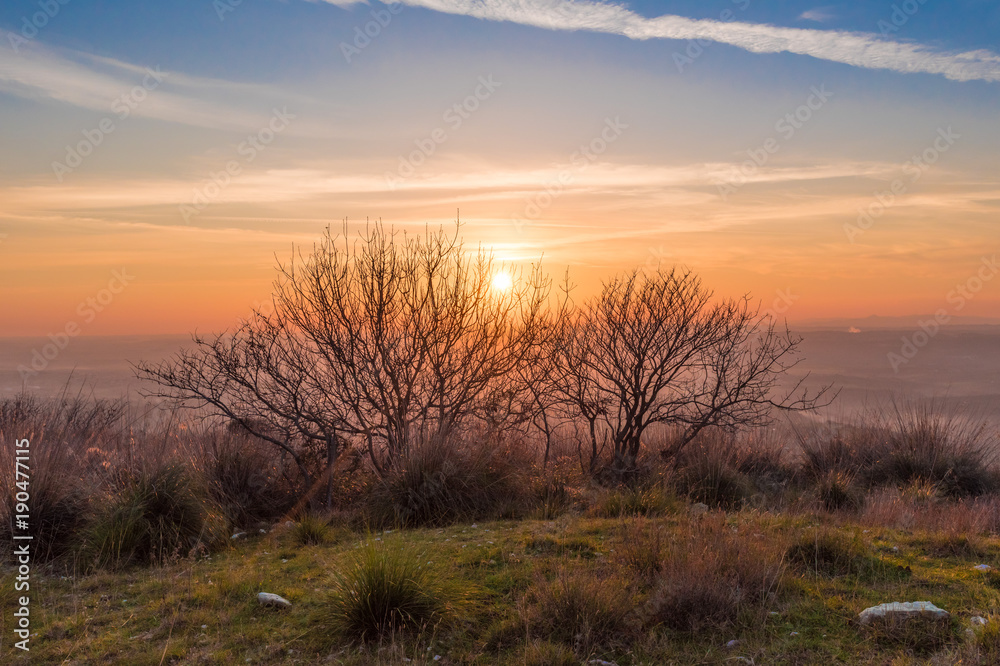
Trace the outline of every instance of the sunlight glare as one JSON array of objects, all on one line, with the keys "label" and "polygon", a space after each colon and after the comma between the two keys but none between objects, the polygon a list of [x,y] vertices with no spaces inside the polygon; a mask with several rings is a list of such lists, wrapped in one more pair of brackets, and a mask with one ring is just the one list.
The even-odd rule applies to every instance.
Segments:
[{"label": "sunlight glare", "polygon": [[513,278],[508,272],[497,272],[492,279],[492,286],[494,290],[501,292],[505,292],[509,290],[513,287]]}]

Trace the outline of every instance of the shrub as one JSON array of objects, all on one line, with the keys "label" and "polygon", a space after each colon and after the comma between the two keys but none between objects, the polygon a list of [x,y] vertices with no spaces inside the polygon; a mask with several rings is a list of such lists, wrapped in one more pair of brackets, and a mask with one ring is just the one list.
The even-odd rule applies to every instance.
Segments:
[{"label": "shrub", "polygon": [[581,488],[584,484],[583,475],[577,460],[569,456],[559,456],[552,459],[546,469],[535,475],[532,481],[533,516],[542,520],[551,520],[581,502]]},{"label": "shrub", "polygon": [[686,495],[692,501],[705,503],[709,506],[728,510],[740,508],[753,492],[753,485],[748,477],[735,468],[723,457],[707,455],[690,460],[676,472],[672,480],[674,486],[680,494]]},{"label": "shrub", "polygon": [[783,570],[782,553],[771,540],[736,533],[717,517],[709,517],[692,526],[687,538],[669,546],[663,565],[659,583],[650,596],[647,621],[651,624],[661,624],[677,631],[694,632],[740,623],[757,624],[779,592]]},{"label": "shrub", "polygon": [[375,524],[405,526],[449,524],[460,520],[478,520],[510,515],[516,506],[526,504],[526,486],[519,452],[498,442],[461,443],[452,438],[421,443],[377,484],[369,501],[370,516]]},{"label": "shrub", "polygon": [[956,498],[979,496],[1000,489],[996,467],[996,437],[991,435],[986,420],[937,412],[933,403],[894,405],[869,410],[860,423],[841,427],[831,432],[818,432],[800,439],[803,456],[803,470],[807,476],[821,479],[838,472],[854,477],[868,486],[888,486],[903,487],[914,484],[933,486],[941,496]]},{"label": "shrub", "polygon": [[224,433],[206,433],[207,440],[202,453],[202,466],[211,496],[223,509],[230,521],[235,525],[244,527],[285,515],[295,504],[295,490],[284,480],[271,452],[254,438],[231,429]]},{"label": "shrub", "polygon": [[194,481],[187,469],[179,465],[171,465],[152,472],[142,472],[119,490],[87,530],[84,547],[84,560],[90,566],[116,568],[134,564],[160,563],[169,558],[184,556],[199,546],[205,547],[224,542],[225,525],[219,512],[215,511],[203,491]]},{"label": "shrub", "polygon": [[868,473],[872,484],[892,484],[900,487],[919,480],[936,486],[941,494],[947,497],[979,496],[1000,488],[995,468],[995,438],[991,438],[985,421],[935,413],[933,404],[895,406],[889,416],[886,436],[889,452],[873,463]]},{"label": "shrub", "polygon": [[529,635],[573,646],[579,658],[585,656],[596,647],[610,647],[626,640],[634,629],[632,614],[634,604],[629,586],[621,580],[603,577],[597,570],[559,570],[553,580],[538,579],[523,600],[522,616]]},{"label": "shrub", "polygon": [[457,611],[466,602],[466,597],[440,581],[410,553],[383,545],[367,544],[356,553],[345,569],[334,573],[334,590],[319,617],[320,626],[345,639],[359,642],[378,641],[395,634],[404,634],[433,628],[453,618]]}]

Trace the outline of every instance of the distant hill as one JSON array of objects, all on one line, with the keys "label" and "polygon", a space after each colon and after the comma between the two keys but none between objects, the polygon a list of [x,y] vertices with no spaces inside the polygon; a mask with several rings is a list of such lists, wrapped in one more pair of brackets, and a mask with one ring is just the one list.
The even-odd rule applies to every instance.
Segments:
[{"label": "distant hill", "polygon": [[[814,319],[789,321],[790,327],[803,329],[846,330],[853,328],[862,331],[876,329],[884,330],[889,329],[907,329],[916,328],[920,322],[934,319],[934,314],[889,317],[873,315],[867,317],[847,318]],[[957,316],[952,315],[946,325],[950,327],[981,326],[1000,326],[1000,317],[979,317]]]}]

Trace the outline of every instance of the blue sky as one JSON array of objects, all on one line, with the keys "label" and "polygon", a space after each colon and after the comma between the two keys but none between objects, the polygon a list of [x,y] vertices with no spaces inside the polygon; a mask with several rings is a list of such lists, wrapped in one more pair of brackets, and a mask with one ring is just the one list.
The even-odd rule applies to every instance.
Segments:
[{"label": "blue sky", "polygon": [[[789,287],[797,295],[789,319],[931,312],[946,304],[945,294],[995,251],[1000,192],[995,173],[1000,137],[1000,3],[983,1],[830,3],[735,1],[594,3],[569,0],[409,0],[401,5],[263,0],[158,2],[7,1],[0,10],[0,248],[5,295],[25,316],[5,324],[0,334],[42,334],[63,322],[76,303],[121,264],[135,267],[140,277],[90,332],[169,332],[223,327],[268,293],[275,253],[313,240],[326,223],[380,217],[402,229],[449,222],[460,207],[468,241],[492,245],[503,259],[515,262],[544,256],[555,273],[569,265],[584,291],[615,270],[660,261],[690,265],[722,294],[752,292],[766,301]],[[961,313],[994,317],[1000,310],[998,287],[990,283]],[[906,175],[908,161],[928,151],[934,158],[915,180]],[[70,153],[90,136],[102,138],[70,169]],[[896,180],[903,188],[882,211],[877,200]],[[22,28],[47,8],[51,14],[35,34]],[[781,119],[796,112],[809,117],[790,132]],[[621,128],[610,142],[599,140],[609,122]],[[858,227],[862,210],[877,211],[868,228]],[[124,116],[122,100],[147,84]],[[366,45],[354,39],[366,27],[377,34]],[[257,150],[246,143],[251,137],[271,138]],[[748,171],[744,166],[754,154],[767,157]],[[581,157],[580,146],[604,146]],[[103,120],[115,129],[97,134]]]}]

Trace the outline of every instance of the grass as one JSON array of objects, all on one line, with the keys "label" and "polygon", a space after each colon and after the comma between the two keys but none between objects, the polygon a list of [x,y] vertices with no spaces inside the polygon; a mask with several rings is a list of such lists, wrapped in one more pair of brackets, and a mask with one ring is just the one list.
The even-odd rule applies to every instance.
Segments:
[{"label": "grass", "polygon": [[[32,581],[32,663],[191,663],[195,664],[294,663],[372,664],[425,663],[476,664],[575,663],[598,658],[621,665],[719,663],[741,656],[766,664],[915,664],[932,657],[942,663],[988,664],[1000,650],[995,625],[988,624],[973,640],[963,637],[970,616],[994,617],[1000,607],[1000,592],[989,577],[971,568],[981,560],[964,551],[939,556],[926,551],[929,533],[884,528],[863,530],[846,518],[826,519],[821,514],[779,515],[746,510],[737,513],[616,519],[565,516],[556,521],[504,521],[376,533],[357,533],[323,545],[289,545],[282,534],[256,534],[215,555],[192,554],[159,566],[73,576],[55,569],[36,569]],[[860,630],[852,620],[865,607],[893,600],[928,600],[953,613],[954,625],[929,646]],[[863,545],[861,556],[885,563],[863,574],[828,575],[782,560],[780,554],[818,530]],[[710,632],[649,612],[666,604],[658,581],[701,573],[701,584],[672,592],[675,612],[709,590],[726,590],[712,581],[740,582],[749,592],[736,615],[708,615],[697,622]],[[641,533],[648,539],[645,561],[660,560],[663,573],[640,573],[625,554]],[[254,599],[259,591],[279,593],[294,604],[287,613],[264,609]],[[0,648],[1,663],[27,664],[29,658],[7,644]],[[4,608],[11,607],[12,573],[6,570],[0,583]],[[383,592],[378,603],[352,591],[354,584]],[[1000,538],[979,536],[992,558],[1000,552]],[[722,544],[723,555],[704,564],[708,544]],[[757,546],[742,557],[731,550],[744,541]],[[544,536],[564,548],[536,548]],[[732,637],[741,640],[736,650],[723,647]],[[903,576],[893,572],[908,566],[913,573]],[[776,548],[779,581],[773,581]],[[579,557],[585,543],[593,556]]]},{"label": "grass", "polygon": [[443,623],[453,620],[465,597],[462,591],[446,584],[434,574],[429,562],[424,565],[422,553],[370,541],[355,552],[343,570],[334,572],[334,590],[318,616],[319,629],[323,636],[358,642],[382,641],[395,636],[425,632],[433,633]]},{"label": "grass", "polygon": [[[602,660],[620,665],[708,663],[993,664],[1000,656],[1000,573],[973,568],[1000,563],[1000,494],[991,485],[995,472],[983,432],[922,415],[812,433],[799,453],[753,438],[715,432],[695,440],[673,469],[649,455],[631,485],[600,487],[572,452],[561,451],[542,469],[516,443],[486,436],[420,448],[382,479],[345,456],[334,481],[334,505],[321,510],[290,501],[302,489],[292,466],[243,434],[191,429],[176,421],[126,428],[116,405],[89,408],[72,400],[55,412],[30,400],[0,402],[0,446],[9,458],[12,422],[32,439],[36,526],[47,557],[33,561],[31,585],[32,651],[28,656],[2,643],[0,663],[206,664],[576,664]],[[854,620],[860,610],[881,602],[928,600],[953,613],[950,621],[914,632],[896,627],[859,628]],[[14,571],[7,556],[0,568],[0,606],[15,607]],[[279,593],[294,605],[283,613],[257,604],[257,592]],[[0,496],[9,499],[10,479],[0,473]],[[969,627],[972,616],[991,618],[985,626]]]},{"label": "grass", "polygon": [[223,541],[226,526],[188,470],[179,465],[172,465],[124,480],[117,493],[109,499],[104,509],[90,525],[85,533],[81,555],[85,567],[116,568],[140,564],[159,564],[171,558],[183,557],[198,549],[208,550]]}]

